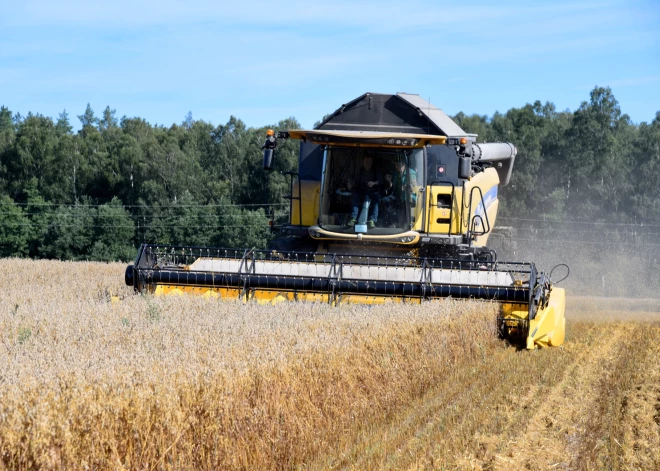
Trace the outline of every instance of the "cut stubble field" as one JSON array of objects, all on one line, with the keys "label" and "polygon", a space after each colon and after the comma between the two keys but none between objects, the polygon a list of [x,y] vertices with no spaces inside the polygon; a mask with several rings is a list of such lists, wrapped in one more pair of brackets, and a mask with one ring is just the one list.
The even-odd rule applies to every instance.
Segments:
[{"label": "cut stubble field", "polygon": [[0,261],[0,463],[0,469],[634,469],[660,469],[660,301],[568,297],[566,343],[559,348],[522,352],[497,339],[495,326],[496,304],[450,300],[419,305],[341,306],[302,304],[257,305],[190,297],[135,296],[123,283],[123,265],[6,259]]}]

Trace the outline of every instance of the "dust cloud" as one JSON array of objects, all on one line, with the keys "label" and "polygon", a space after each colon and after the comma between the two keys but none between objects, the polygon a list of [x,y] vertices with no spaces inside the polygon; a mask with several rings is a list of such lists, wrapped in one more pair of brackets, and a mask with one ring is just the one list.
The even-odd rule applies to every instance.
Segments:
[{"label": "dust cloud", "polygon": [[[537,268],[548,273],[558,264],[564,263],[570,266],[570,276],[558,285],[565,287],[569,295],[644,299],[648,297],[660,312],[660,226],[628,226],[614,227],[589,223],[543,222],[532,224],[521,223],[516,227],[496,227],[488,244],[498,252],[498,259],[504,261],[533,261]],[[566,274],[565,268],[558,267],[551,277],[557,281]]]}]

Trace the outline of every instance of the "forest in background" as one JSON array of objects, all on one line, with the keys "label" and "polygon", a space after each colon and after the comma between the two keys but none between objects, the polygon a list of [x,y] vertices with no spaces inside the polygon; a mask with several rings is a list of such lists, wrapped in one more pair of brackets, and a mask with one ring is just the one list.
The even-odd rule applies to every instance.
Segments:
[{"label": "forest in background", "polygon": [[[270,238],[267,222],[270,211],[281,217],[287,212],[288,179],[281,173],[297,169],[297,140],[279,146],[275,172],[263,171],[261,149],[267,128],[284,129],[301,127],[293,117],[262,128],[247,127],[241,120],[232,116],[226,124],[216,126],[188,115],[181,124],[153,125],[140,118],[119,117],[109,106],[98,117],[89,105],[79,118],[82,128],[76,132],[66,111],[57,120],[38,114],[16,115],[4,106],[0,108],[0,256],[22,256],[76,260],[132,260],[140,242],[264,248]],[[511,184],[502,189],[499,223],[530,228],[533,223],[546,224],[554,222],[595,225],[618,234],[614,243],[619,243],[632,234],[652,234],[639,243],[656,246],[658,231],[645,232],[639,228],[660,228],[660,111],[651,123],[635,123],[623,112],[609,88],[596,87],[576,111],[558,111],[552,103],[539,101],[489,117],[460,113],[452,118],[467,132],[479,134],[479,142],[508,141],[519,147]],[[598,234],[602,229],[584,231]]]}]

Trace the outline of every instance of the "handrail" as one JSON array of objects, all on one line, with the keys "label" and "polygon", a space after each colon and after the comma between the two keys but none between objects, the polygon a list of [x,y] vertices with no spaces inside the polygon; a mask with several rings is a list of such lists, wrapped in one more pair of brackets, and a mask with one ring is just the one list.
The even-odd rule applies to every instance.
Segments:
[{"label": "handrail", "polygon": [[290,175],[290,194],[284,197],[285,199],[289,199],[290,203],[289,214],[290,221],[293,217],[292,211],[293,213],[293,200],[296,199],[299,201],[299,222],[298,227],[302,227],[302,200],[301,181],[298,177],[298,196],[296,197],[293,196],[293,186],[294,176],[299,177],[299,173],[290,171],[291,172],[283,172],[282,175]]},{"label": "handrail", "polygon": [[[473,234],[474,220],[471,216],[472,212],[472,202],[474,191],[478,190],[483,208],[485,219],[488,229],[484,230],[477,235],[483,235],[491,231],[491,226],[487,214],[485,202],[483,197],[483,193],[481,187],[477,186],[473,186],[470,192],[470,195],[468,209],[468,231],[467,235],[468,237],[468,241],[470,241]],[[474,217],[480,217],[483,226],[484,219],[479,215],[475,215]]]}]

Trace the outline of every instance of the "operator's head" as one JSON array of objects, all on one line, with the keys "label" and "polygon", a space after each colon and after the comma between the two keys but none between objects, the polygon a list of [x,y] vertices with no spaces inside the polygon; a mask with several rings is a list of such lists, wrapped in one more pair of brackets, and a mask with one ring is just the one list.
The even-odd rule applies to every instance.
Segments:
[{"label": "operator's head", "polygon": [[406,165],[405,161],[401,160],[396,163],[395,168],[398,173],[403,174],[403,173],[405,170]]},{"label": "operator's head", "polygon": [[366,170],[370,170],[371,167],[373,162],[373,157],[369,154],[365,154],[363,160],[364,167]]}]

